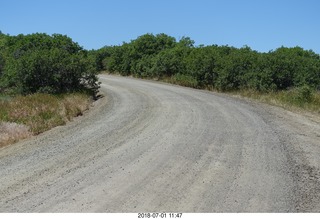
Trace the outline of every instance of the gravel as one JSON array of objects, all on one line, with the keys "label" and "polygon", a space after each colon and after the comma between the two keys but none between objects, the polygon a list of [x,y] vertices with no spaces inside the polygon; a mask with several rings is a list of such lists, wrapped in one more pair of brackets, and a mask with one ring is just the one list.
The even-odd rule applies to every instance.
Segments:
[{"label": "gravel", "polygon": [[105,97],[98,100],[88,113],[65,126],[55,128],[40,135],[0,149],[0,212],[320,212],[320,121],[318,116],[291,112],[275,107],[221,94],[159,83],[123,77],[100,75],[101,91]]}]

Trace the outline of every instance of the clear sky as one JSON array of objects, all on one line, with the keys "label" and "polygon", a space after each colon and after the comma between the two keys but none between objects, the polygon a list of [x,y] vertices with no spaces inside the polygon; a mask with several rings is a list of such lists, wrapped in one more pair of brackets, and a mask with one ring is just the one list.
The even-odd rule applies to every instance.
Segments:
[{"label": "clear sky", "polygon": [[0,29],[4,34],[15,35],[21,33],[26,34],[38,32],[43,32],[49,34],[57,33],[66,34],[86,49],[97,49],[107,45],[120,45],[123,41],[128,42],[146,33],[165,33],[178,39],[184,36],[188,36],[195,41],[197,45],[203,44],[208,45],[214,44],[241,47],[248,44],[252,49],[264,52],[275,49],[283,45],[288,47],[299,46],[320,53],[320,0],[20,0],[0,0]]}]

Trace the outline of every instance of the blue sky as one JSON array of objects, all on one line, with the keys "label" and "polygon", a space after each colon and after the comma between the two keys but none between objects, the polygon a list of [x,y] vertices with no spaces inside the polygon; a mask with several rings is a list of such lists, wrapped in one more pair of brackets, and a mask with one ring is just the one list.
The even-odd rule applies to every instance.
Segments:
[{"label": "blue sky", "polygon": [[97,49],[107,45],[119,45],[146,33],[165,33],[178,39],[183,36],[187,36],[194,40],[197,45],[203,44],[208,45],[214,44],[241,47],[248,44],[252,49],[264,52],[275,49],[283,45],[288,47],[299,46],[320,53],[320,0],[207,0],[87,0],[0,0],[0,30],[4,33],[11,35],[16,35],[20,33],[26,34],[38,32],[66,34],[86,49]]}]

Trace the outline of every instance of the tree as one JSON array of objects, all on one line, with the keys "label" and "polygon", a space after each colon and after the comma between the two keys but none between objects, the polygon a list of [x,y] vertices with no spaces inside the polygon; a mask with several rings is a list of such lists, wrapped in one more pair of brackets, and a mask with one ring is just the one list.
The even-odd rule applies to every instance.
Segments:
[{"label": "tree", "polygon": [[[215,85],[218,89],[223,90],[236,90],[247,86],[246,75],[253,70],[254,63],[256,63],[256,52],[251,50],[249,47],[244,47],[240,49],[232,48],[219,59],[219,63],[217,63],[218,69],[218,76]],[[222,49],[225,50],[225,48]]]},{"label": "tree", "polygon": [[217,61],[219,57],[218,53],[218,47],[216,46],[210,46],[206,47],[202,46],[203,47],[194,48],[187,57],[186,60],[186,73],[187,73],[197,80],[198,84],[199,87],[203,87],[208,86],[212,87],[214,84],[214,82],[217,77]]},{"label": "tree", "polygon": [[184,36],[179,40],[178,45],[179,46],[191,48],[194,47],[194,43],[195,43],[190,37],[186,37]]},{"label": "tree", "polygon": [[146,34],[139,37],[135,40],[132,40],[131,43],[133,47],[132,54],[133,58],[137,59],[141,58],[146,55],[155,55],[161,51],[167,49],[173,48],[176,44],[176,42],[174,38],[162,33],[163,34],[152,35],[154,34]]},{"label": "tree", "polygon": [[185,66],[186,68],[185,62],[185,58],[188,54],[190,52],[189,48],[177,46],[171,49],[167,49],[160,52],[155,58],[154,67],[154,71],[156,75],[160,78],[164,76],[169,77],[175,74],[185,74]]},{"label": "tree", "polygon": [[320,56],[312,51],[306,51],[299,47],[291,48],[282,47],[267,53],[261,53],[254,51],[249,47],[245,46],[239,49],[231,46],[194,46],[194,41],[187,37],[183,37],[177,42],[174,38],[164,34],[145,34],[128,43],[124,43],[120,46],[110,47],[98,58],[106,70],[113,72],[117,72],[123,75],[133,75],[137,77],[156,77],[158,78],[169,77],[174,81],[181,81],[186,85],[190,85],[193,87],[211,87],[221,90],[227,90],[250,89],[266,92],[287,89],[293,87],[300,87],[306,85],[310,87],[319,89],[320,79]]},{"label": "tree", "polygon": [[87,52],[70,38],[66,36],[55,34],[51,36],[37,33],[38,34],[12,36],[8,38],[5,45],[6,49],[5,53],[6,57],[6,61],[3,73],[0,79],[3,89],[10,90],[16,93],[25,94],[38,92],[51,93],[60,93],[84,90],[90,91],[94,95],[99,87],[97,80],[94,60],[90,59]]},{"label": "tree", "polygon": [[0,30],[0,77],[1,77],[5,62],[4,52],[5,48],[5,45],[6,37]]}]

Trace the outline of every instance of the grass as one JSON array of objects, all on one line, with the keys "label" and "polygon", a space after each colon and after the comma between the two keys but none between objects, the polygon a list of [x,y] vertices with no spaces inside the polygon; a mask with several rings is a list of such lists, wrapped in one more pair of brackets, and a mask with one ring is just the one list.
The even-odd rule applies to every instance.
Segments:
[{"label": "grass", "polygon": [[19,140],[22,139],[26,138],[31,136],[32,134],[27,126],[21,124],[5,122],[1,122],[0,125],[0,147],[3,146],[14,143]]},{"label": "grass", "polygon": [[0,101],[4,101],[12,99],[12,97],[7,95],[1,94],[0,95]]},{"label": "grass", "polygon": [[196,88],[198,87],[198,83],[196,79],[191,76],[187,75],[178,74],[174,75],[172,77],[165,80],[164,81],[168,83],[176,84],[182,86]]},{"label": "grass", "polygon": [[302,111],[300,110],[308,111],[314,113],[320,114],[320,91],[312,91],[303,87],[301,88],[296,88],[288,90],[275,92],[266,93],[262,93],[257,91],[247,90],[232,92],[231,94],[250,98],[258,100],[262,102],[277,106],[279,106],[292,111]]},{"label": "grass", "polygon": [[58,96],[46,94],[34,94],[26,96],[18,96],[11,98],[4,98],[0,99],[0,146],[12,143],[29,136],[38,134],[60,125],[64,125],[66,122],[70,121],[75,117],[83,114],[83,112],[89,108],[91,101],[87,94],[73,93]]}]

